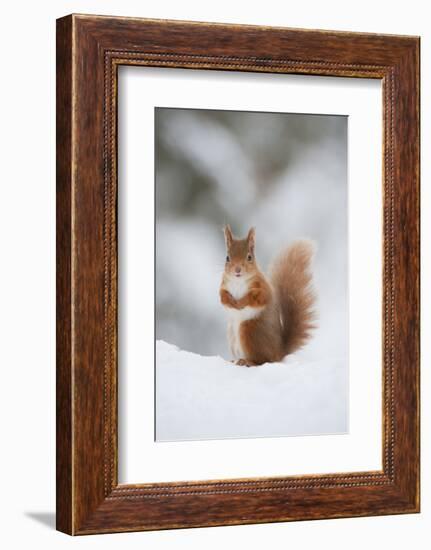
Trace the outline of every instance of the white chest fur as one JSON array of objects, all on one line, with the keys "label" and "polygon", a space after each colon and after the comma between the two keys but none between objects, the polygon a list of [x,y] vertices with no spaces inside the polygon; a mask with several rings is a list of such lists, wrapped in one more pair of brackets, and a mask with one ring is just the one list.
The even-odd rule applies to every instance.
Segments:
[{"label": "white chest fur", "polygon": [[246,278],[242,276],[243,277],[233,277],[229,278],[225,284],[226,288],[231,295],[237,300],[243,297],[248,291],[248,282]]},{"label": "white chest fur", "polygon": [[[248,307],[238,309],[227,307],[229,317],[228,324],[228,339],[232,354],[235,359],[245,359],[245,352],[242,346],[240,336],[240,327],[242,322],[256,317],[259,315],[263,308],[246,306]],[[226,290],[231,294],[234,299],[238,300],[245,296],[248,291],[248,281],[243,277],[229,279],[225,285]]]}]

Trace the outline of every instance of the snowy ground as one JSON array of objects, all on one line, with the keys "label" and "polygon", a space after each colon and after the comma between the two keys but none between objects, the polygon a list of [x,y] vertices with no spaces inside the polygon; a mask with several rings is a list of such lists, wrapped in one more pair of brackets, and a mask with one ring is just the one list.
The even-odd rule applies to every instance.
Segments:
[{"label": "snowy ground", "polygon": [[159,339],[156,349],[156,438],[160,441],[289,436],[301,435],[346,433],[348,429],[348,373],[344,359],[328,358],[317,361],[304,360],[300,355],[289,356],[281,363],[268,364],[253,368],[235,366],[220,357],[206,357],[182,350]]}]

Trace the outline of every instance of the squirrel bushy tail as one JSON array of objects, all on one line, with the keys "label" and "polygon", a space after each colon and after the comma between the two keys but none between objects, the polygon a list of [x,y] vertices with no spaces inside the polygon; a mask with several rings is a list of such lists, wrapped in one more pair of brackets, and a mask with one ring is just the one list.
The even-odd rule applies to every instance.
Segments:
[{"label": "squirrel bushy tail", "polygon": [[274,261],[270,270],[271,280],[278,297],[282,318],[284,351],[285,355],[295,352],[307,342],[310,336],[310,332],[315,326],[315,313],[313,309],[316,298],[312,285],[312,277],[310,265],[314,252],[314,242],[306,240],[300,240],[295,242],[279,255]]}]

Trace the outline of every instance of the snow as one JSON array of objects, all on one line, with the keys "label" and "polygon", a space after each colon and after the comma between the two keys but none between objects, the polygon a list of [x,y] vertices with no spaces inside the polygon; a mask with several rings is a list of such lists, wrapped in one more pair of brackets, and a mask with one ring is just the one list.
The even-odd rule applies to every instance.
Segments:
[{"label": "snow", "polygon": [[348,382],[345,362],[342,358],[330,357],[312,361],[300,353],[286,357],[282,363],[265,364],[259,367],[239,367],[218,356],[204,356],[183,350],[159,339],[156,344],[156,440],[162,441],[266,437],[347,433]]}]

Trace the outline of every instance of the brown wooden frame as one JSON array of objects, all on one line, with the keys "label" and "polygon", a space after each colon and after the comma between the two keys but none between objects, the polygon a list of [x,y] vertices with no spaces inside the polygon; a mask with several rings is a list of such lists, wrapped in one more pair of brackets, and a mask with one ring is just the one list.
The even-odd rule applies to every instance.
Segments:
[{"label": "brown wooden frame", "polygon": [[[414,37],[108,17],[73,15],[57,20],[57,529],[70,534],[79,534],[390,514],[419,512],[419,38]],[[383,80],[384,143],[383,176],[384,215],[383,314],[383,471],[198,482],[119,485],[117,478],[117,300],[116,199],[117,195],[116,136],[117,66],[128,65],[373,78]]]}]

